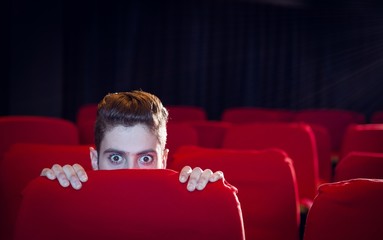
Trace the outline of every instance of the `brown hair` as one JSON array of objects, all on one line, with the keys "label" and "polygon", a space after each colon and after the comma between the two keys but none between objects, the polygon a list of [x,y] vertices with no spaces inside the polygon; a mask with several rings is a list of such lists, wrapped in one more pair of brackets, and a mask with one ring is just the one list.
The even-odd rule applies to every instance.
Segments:
[{"label": "brown hair", "polygon": [[98,152],[100,149],[100,145],[107,131],[114,127],[121,125],[127,127],[131,127],[141,123],[147,126],[158,139],[163,148],[165,148],[167,135],[166,126],[168,118],[168,111],[163,105],[159,98],[152,94],[139,90],[128,92],[109,93],[102,99],[98,105],[97,116],[95,127],[95,146]]}]

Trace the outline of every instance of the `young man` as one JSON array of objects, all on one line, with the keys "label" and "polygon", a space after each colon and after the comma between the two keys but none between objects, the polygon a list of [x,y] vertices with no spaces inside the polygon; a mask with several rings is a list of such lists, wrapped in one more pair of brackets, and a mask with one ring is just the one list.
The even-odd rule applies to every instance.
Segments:
[{"label": "young man", "polygon": [[[95,149],[90,147],[90,156],[93,170],[136,169],[165,169],[169,150],[165,148],[167,135],[166,125],[168,118],[168,113],[158,97],[143,91],[133,91],[108,94],[102,99],[98,106],[97,117],[95,127]],[[70,185],[75,189],[81,189],[82,183],[88,180],[87,175],[83,167],[78,164],[61,166],[56,164],[51,168],[44,168],[40,174],[52,180],[57,179],[62,187],[67,187]],[[214,182],[223,178],[223,174],[220,170],[214,173],[209,169],[203,170],[199,167],[192,169],[186,165],[181,171],[179,177],[180,182],[184,183],[189,179],[187,186],[188,191],[203,190],[208,182]]]}]

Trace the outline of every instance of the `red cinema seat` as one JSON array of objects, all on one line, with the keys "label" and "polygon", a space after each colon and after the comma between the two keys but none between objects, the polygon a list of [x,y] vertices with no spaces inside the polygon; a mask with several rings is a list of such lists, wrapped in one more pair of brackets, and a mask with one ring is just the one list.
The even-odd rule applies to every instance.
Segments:
[{"label": "red cinema seat", "polygon": [[313,124],[309,124],[312,130],[314,135],[317,148],[318,158],[318,162],[319,178],[321,183],[329,182],[333,181],[332,180],[333,175],[332,164],[331,139],[329,134],[327,128],[323,127],[324,126]]},{"label": "red cinema seat", "polygon": [[353,151],[366,152],[383,152],[383,124],[353,124],[348,127],[344,137],[343,142],[340,153],[340,161],[349,153]]},{"label": "red cinema seat", "polygon": [[382,206],[383,198],[383,180],[371,179],[354,179],[345,181],[322,184],[307,217],[304,240],[344,240],[358,240],[362,239],[375,240],[379,240],[383,239],[383,233],[382,222],[383,210]]},{"label": "red cinema seat", "polygon": [[0,119],[0,159],[12,144],[19,143],[32,143],[55,144],[63,144],[72,145],[79,144],[79,140],[78,131],[75,124],[67,120],[57,118],[42,116],[2,116]]},{"label": "red cinema seat", "polygon": [[296,175],[300,200],[302,206],[309,207],[316,194],[317,188],[319,184],[317,150],[314,135],[312,129],[309,125],[301,123],[257,123],[251,124],[233,126],[227,130],[223,143],[223,148],[234,149],[249,149],[258,150],[270,148],[278,148],[286,152],[293,162]]},{"label": "red cinema seat", "polygon": [[79,107],[76,116],[76,123],[78,123],[90,121],[94,121],[96,120],[98,105],[99,104],[93,103],[89,104],[86,104]]},{"label": "red cinema seat", "polygon": [[116,240],[123,239],[183,239],[187,240],[196,239],[206,240],[215,239],[227,239],[240,240],[244,239],[244,231],[240,204],[236,195],[236,189],[220,181],[210,184],[203,191],[189,192],[184,184],[179,183],[179,174],[171,170],[102,170],[88,172],[89,179],[81,190],[60,187],[57,182],[50,181],[41,177],[34,180],[23,192],[23,200],[20,210],[16,227],[15,240],[30,239],[49,240],[53,238],[57,240],[80,239],[112,239]]},{"label": "red cinema seat", "polygon": [[167,139],[166,148],[169,149],[168,160],[168,166],[170,166],[173,158],[173,154],[176,152],[179,147],[186,145],[198,145],[198,135],[196,129],[195,129],[190,125],[186,123],[181,123],[169,122],[167,125]]},{"label": "red cinema seat", "polygon": [[87,121],[82,121],[77,124],[80,140],[80,144],[94,144],[95,141],[94,136],[95,120],[89,120]]},{"label": "red cinema seat", "polygon": [[305,123],[321,125],[327,128],[331,138],[331,150],[336,153],[340,150],[341,145],[345,131],[350,124],[363,123],[364,119],[363,115],[357,112],[339,109],[305,109],[307,110],[302,110],[296,113],[294,120],[298,122],[305,122]]},{"label": "red cinema seat", "polygon": [[361,152],[350,152],[347,156],[342,159],[337,165],[335,169],[334,177],[334,181],[338,181],[347,180],[355,178],[370,178],[383,179],[383,153]]},{"label": "red cinema seat", "polygon": [[79,133],[80,144],[93,144],[94,142],[94,125],[96,120],[97,112],[98,105],[94,103],[92,104],[88,104],[80,106],[77,112],[76,119],[76,123]]},{"label": "red cinema seat", "polygon": [[4,234],[2,239],[13,239],[9,236],[12,234],[13,227],[21,200],[21,192],[28,182],[40,175],[43,168],[50,167],[54,164],[61,164],[61,165],[78,163],[86,169],[90,170],[91,166],[88,146],[72,145],[24,144],[15,144],[5,153],[3,161],[0,162],[0,191],[2,202],[0,209],[2,213],[0,217],[1,221],[1,233]]},{"label": "red cinema seat", "polygon": [[165,106],[168,111],[169,115],[169,122],[183,122],[196,121],[200,121],[207,120],[207,116],[205,110],[201,107],[196,106],[180,105],[168,105],[170,106]]},{"label": "red cinema seat", "polygon": [[372,114],[370,122],[373,123],[383,123],[383,111],[377,111]]},{"label": "red cinema seat", "polygon": [[187,123],[189,124],[196,130],[198,137],[198,146],[209,148],[221,148],[222,146],[222,142],[227,129],[232,125],[231,123],[219,121],[209,121],[205,120],[207,121],[199,121],[191,122]]},{"label": "red cinema seat", "polygon": [[241,203],[246,235],[246,239],[251,239],[266,240],[270,239],[277,240],[295,240],[299,239],[299,230],[300,220],[298,195],[295,174],[292,162],[283,151],[275,149],[271,149],[259,151],[249,150],[211,149],[198,147],[188,146],[180,148],[174,156],[173,166],[175,170],[179,170],[186,165],[193,167],[209,168],[215,171],[219,170],[223,171],[225,179],[238,189],[238,198]]},{"label": "red cinema seat", "polygon": [[258,122],[289,122],[293,119],[294,113],[293,111],[282,109],[263,108],[255,107],[234,107],[225,109],[222,115],[221,120],[227,122],[238,124],[244,124]]}]

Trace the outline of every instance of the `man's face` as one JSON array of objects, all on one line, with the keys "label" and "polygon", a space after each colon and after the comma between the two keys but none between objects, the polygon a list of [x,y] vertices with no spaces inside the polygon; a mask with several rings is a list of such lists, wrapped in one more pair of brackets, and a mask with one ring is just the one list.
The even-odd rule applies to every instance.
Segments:
[{"label": "man's face", "polygon": [[95,149],[91,149],[91,156],[92,166],[94,170],[134,169],[161,169],[166,167],[166,162],[168,150],[163,150],[155,135],[144,125],[139,124],[132,127],[117,126],[105,133],[104,139],[101,141],[99,157]]}]

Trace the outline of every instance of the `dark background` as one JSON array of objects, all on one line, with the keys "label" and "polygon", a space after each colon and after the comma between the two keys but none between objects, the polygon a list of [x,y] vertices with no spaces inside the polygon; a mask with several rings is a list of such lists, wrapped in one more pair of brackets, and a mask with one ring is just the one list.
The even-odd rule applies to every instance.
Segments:
[{"label": "dark background", "polygon": [[250,106],[291,109],[295,110],[311,108],[337,108],[358,111],[370,116],[374,111],[383,109],[382,77],[383,73],[383,5],[380,1],[364,0],[159,0],[128,0],[124,1],[102,0],[39,0],[35,1],[19,0],[6,0],[1,3],[1,104],[1,115],[39,115],[54,116],[74,120],[78,107],[87,103],[96,103],[108,92],[142,89],[158,95],[166,105],[193,105],[205,108],[210,119],[219,119],[225,108],[236,106]]}]

